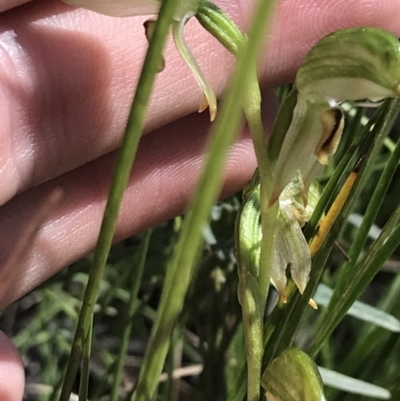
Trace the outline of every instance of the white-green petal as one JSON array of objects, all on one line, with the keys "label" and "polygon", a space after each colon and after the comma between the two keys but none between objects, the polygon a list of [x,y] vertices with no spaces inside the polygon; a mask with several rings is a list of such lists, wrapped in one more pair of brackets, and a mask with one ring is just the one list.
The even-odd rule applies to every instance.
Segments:
[{"label": "white-green petal", "polygon": [[88,9],[101,14],[118,17],[126,17],[138,15],[153,15],[158,13],[162,1],[154,0],[62,0],[66,3],[74,6]]},{"label": "white-green petal", "polygon": [[281,399],[276,397],[267,391],[266,394],[266,400],[269,401],[282,401]]},{"label": "white-green petal", "polygon": [[[163,0],[62,0],[66,3],[74,6],[88,9],[96,12],[102,14],[117,17],[126,17],[142,15],[153,15],[158,14],[162,1]],[[199,0],[181,0],[177,9],[174,19],[178,21],[182,20],[187,13],[191,12],[195,14],[198,8],[198,4]]]},{"label": "white-green petal", "polygon": [[[292,278],[302,294],[308,282],[311,266],[311,259],[308,245],[302,232],[301,228],[310,218],[319,199],[321,191],[319,185],[315,183],[311,185],[308,194],[309,204],[304,208],[301,193],[302,189],[301,180],[297,177],[283,190],[279,201],[279,213],[277,219],[277,226],[270,280],[280,294],[282,300],[286,302],[288,294],[286,290],[287,280],[286,270],[290,264]],[[244,203],[239,215],[237,230],[237,241],[236,246],[237,250],[238,264],[254,277],[258,277],[260,258],[260,247],[262,235],[260,220],[260,185],[257,171],[244,191]],[[316,309],[316,303],[310,299],[310,305]]]},{"label": "white-green petal", "polygon": [[[400,49],[398,39],[388,32],[377,28],[355,28],[338,31],[326,36],[315,45],[307,55],[296,76],[294,93],[298,95],[289,127],[286,126],[288,119],[278,120],[280,124],[274,127],[273,137],[286,135],[281,147],[274,146],[275,153],[273,157],[276,161],[274,172],[274,190],[269,203],[272,205],[278,198],[282,190],[300,170],[304,185],[304,197],[306,201],[307,187],[321,168],[318,163],[327,164],[330,155],[334,153],[339,142],[344,120],[336,120],[339,124],[332,124],[332,119],[341,115],[336,102],[368,98],[372,100],[400,96]],[[280,112],[280,115],[291,118],[287,114]],[[271,142],[280,145],[280,141],[275,140]],[[282,133],[282,125],[286,131]]]},{"label": "white-green petal", "polygon": [[326,36],[315,45],[307,55],[296,76],[295,85],[299,92],[305,95],[309,93],[317,93],[333,98],[339,102],[346,100],[355,100],[368,98],[374,100],[390,97],[397,97],[400,92],[400,49],[398,39],[389,32],[376,28],[366,27],[364,28],[354,28],[341,30]]},{"label": "white-green petal", "polygon": [[[335,123],[332,119],[330,127],[324,124],[323,115],[338,107],[336,103],[333,99],[327,99],[318,95],[302,96],[299,94],[293,115],[291,123],[280,150],[279,155],[274,168],[274,190],[269,203],[273,204],[279,197],[283,189],[300,173],[304,186],[303,195],[306,204],[307,197],[308,185],[316,178],[315,173],[319,172],[318,163],[322,161],[326,161],[327,157],[322,159],[320,150],[323,146],[324,139],[330,138],[337,131],[335,127]],[[342,130],[343,126],[337,127]]]},{"label": "white-green petal", "polygon": [[311,268],[311,258],[308,246],[292,208],[293,208],[292,201],[279,201],[280,209],[279,214],[273,263],[271,275],[271,281],[279,292],[283,301],[286,302],[287,297],[286,290],[286,269],[289,264],[291,275],[293,280],[301,293],[303,293],[308,281]]}]

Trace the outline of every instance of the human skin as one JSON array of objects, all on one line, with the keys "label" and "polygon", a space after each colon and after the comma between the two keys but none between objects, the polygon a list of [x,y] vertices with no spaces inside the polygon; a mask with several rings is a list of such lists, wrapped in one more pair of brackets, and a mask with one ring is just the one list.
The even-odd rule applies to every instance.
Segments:
[{"label": "human skin", "polygon": [[[143,17],[118,19],[67,6],[55,0],[33,1],[18,7],[22,0],[0,0],[0,151],[0,307],[4,308],[68,264],[80,258],[92,250],[96,241],[111,179],[117,147],[122,135],[147,45],[143,32]],[[197,115],[201,94],[188,68],[170,42],[166,50],[166,68],[158,77],[147,119],[145,131],[124,200],[116,235],[119,240],[184,212],[197,178],[209,125],[207,112]],[[376,26],[400,35],[400,2],[385,0],[280,0],[267,46],[260,63],[260,76],[266,99],[270,99],[268,89],[291,81],[301,60],[313,44],[328,32],[352,26]],[[190,21],[185,30],[187,40],[208,80],[219,95],[223,92],[234,59],[206,32],[194,21]],[[228,195],[240,189],[250,179],[255,167],[255,159],[248,133],[244,130],[240,140],[230,149],[221,196]],[[4,401],[22,400],[23,370],[18,354],[4,335],[0,335],[0,399]],[[249,0],[222,0],[217,2],[243,29],[247,24],[253,3]],[[265,106],[267,127],[275,109],[274,103],[267,100]],[[49,200],[56,189],[61,189],[62,197],[50,205]],[[23,256],[16,262],[13,256],[17,247]],[[30,237],[24,246],[19,245],[30,232]]]}]

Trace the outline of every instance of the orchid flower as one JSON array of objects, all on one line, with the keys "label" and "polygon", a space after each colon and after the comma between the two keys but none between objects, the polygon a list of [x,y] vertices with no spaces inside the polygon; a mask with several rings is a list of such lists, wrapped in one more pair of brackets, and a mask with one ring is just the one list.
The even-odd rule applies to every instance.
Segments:
[{"label": "orchid flower", "polygon": [[[175,14],[172,26],[172,33],[175,44],[180,54],[191,70],[195,78],[203,93],[203,99],[198,111],[201,112],[209,106],[210,116],[210,120],[214,121],[217,111],[217,102],[215,94],[212,88],[205,78],[195,58],[189,48],[184,38],[184,27],[187,21],[196,14],[198,7],[199,0],[184,0],[180,2],[178,9]],[[66,3],[74,6],[81,7],[94,11],[98,13],[116,17],[126,17],[138,15],[153,15],[158,14],[162,0],[62,0]]]},{"label": "orchid flower", "polygon": [[368,27],[341,30],[326,36],[315,45],[305,58],[297,73],[293,89],[283,104],[274,127],[269,146],[269,153],[275,162],[274,173],[274,190],[270,200],[270,205],[277,201],[284,187],[300,172],[304,185],[303,196],[306,202],[307,186],[314,180],[335,151],[340,139],[344,125],[343,115],[339,105],[342,101],[366,99],[376,101],[389,97],[398,97],[400,93],[400,59],[399,42],[390,32]]},{"label": "orchid flower", "polygon": [[[311,257],[309,247],[302,231],[302,227],[310,218],[317,203],[320,196],[320,189],[317,183],[313,183],[309,188],[307,196],[308,200],[307,206],[304,206],[302,198],[303,196],[301,179],[298,177],[291,181],[282,192],[279,201],[279,210],[271,276],[271,282],[278,291],[283,302],[286,303],[287,299],[287,294],[286,287],[287,283],[286,270],[289,265],[292,279],[298,288],[301,294],[304,292],[309,279],[311,268]],[[310,299],[309,303],[314,309],[318,309],[314,300]]]},{"label": "orchid flower", "polygon": [[[275,241],[270,281],[279,293],[282,301],[286,303],[288,298],[287,289],[287,267],[289,266],[292,279],[302,294],[309,280],[311,268],[311,257],[309,248],[301,229],[311,216],[320,196],[320,189],[317,183],[313,183],[308,189],[308,205],[304,206],[302,198],[302,182],[299,176],[294,178],[284,189],[279,198],[279,211],[277,219]],[[262,232],[260,221],[260,183],[257,171],[252,180],[244,190],[244,203],[238,219],[237,244],[238,265],[250,272],[253,277],[258,277],[260,261]],[[316,309],[316,304],[311,298],[309,304]]]}]

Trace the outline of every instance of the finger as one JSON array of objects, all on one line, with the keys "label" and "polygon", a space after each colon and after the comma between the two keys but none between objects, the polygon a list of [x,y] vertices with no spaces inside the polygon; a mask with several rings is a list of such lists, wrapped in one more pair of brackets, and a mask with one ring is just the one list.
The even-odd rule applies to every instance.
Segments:
[{"label": "finger", "polygon": [[[115,154],[110,154],[74,171],[24,193],[18,196],[0,209],[0,234],[2,250],[0,256],[0,308],[4,307],[36,286],[64,266],[82,257],[92,250],[97,238],[115,162]],[[195,185],[202,164],[206,135],[209,125],[206,117],[195,114],[173,124],[169,127],[147,135],[141,143],[123,203],[115,239],[119,240],[184,212]],[[241,139],[230,151],[225,171],[225,180],[223,195],[232,194],[241,188],[249,179],[255,168],[255,161],[252,143],[246,132]],[[53,207],[44,218],[40,227],[28,242],[29,246],[22,250],[16,249],[17,245],[38,221],[37,215],[56,188],[61,189],[64,195],[60,202]],[[17,262],[9,264],[7,262],[15,252],[19,253]]]},{"label": "finger", "polygon": [[0,0],[0,12],[3,12],[10,9],[21,5],[31,0]]},{"label": "finger", "polygon": [[15,347],[3,332],[0,331],[0,399],[3,401],[21,401],[23,397],[24,387],[24,370],[22,361]]},{"label": "finger", "polygon": [[[31,3],[0,16],[0,24],[7,33],[2,36],[8,56],[0,58],[4,65],[0,69],[0,108],[7,119],[0,129],[0,140],[4,145],[0,150],[0,179],[7,191],[1,193],[4,202],[16,193],[55,177],[109,152],[117,147],[124,128],[145,52],[148,45],[142,25],[145,18],[111,18],[88,11],[67,6],[59,2],[46,0]],[[166,52],[167,68],[159,75],[155,90],[154,100],[150,106],[146,131],[164,125],[196,110],[201,102],[201,94],[187,67],[170,42]],[[192,21],[187,28],[193,28],[198,32],[203,31]],[[218,66],[219,76],[224,77],[224,69]],[[218,46],[214,44],[209,49],[213,53]],[[232,59],[225,51],[222,58]]]},{"label": "finger", "polygon": [[370,26],[387,30],[400,37],[400,26],[398,22],[398,15],[400,11],[400,2],[392,0],[385,0],[378,2],[367,0],[332,0],[306,1],[286,0],[278,3],[274,16],[267,44],[267,51],[263,53],[262,65],[263,69],[262,79],[268,84],[272,82],[280,83],[293,82],[297,70],[306,54],[315,43],[327,34],[343,28]]},{"label": "finger", "polygon": [[[116,148],[122,134],[147,45],[142,28],[143,18],[111,18],[88,11],[64,6],[58,1],[42,0],[12,10],[0,16],[0,41],[4,54],[0,59],[0,107],[3,123],[0,129],[0,179],[4,186],[0,196],[0,204],[30,187],[46,181],[84,164]],[[365,25],[379,26],[400,34],[397,18],[400,10],[400,2],[385,0],[366,4],[365,0],[322,0],[318,2],[289,0],[279,3],[262,69],[262,82],[269,87],[292,79],[296,69],[307,50],[326,33],[346,26]],[[148,131],[195,111],[201,102],[201,94],[188,68],[170,42],[166,51],[166,68],[158,77],[146,126]],[[189,22],[185,30],[188,42],[209,81],[219,94],[223,91],[234,59],[207,33],[194,20]],[[242,27],[246,26],[253,6],[253,1],[220,1],[220,5]]]}]

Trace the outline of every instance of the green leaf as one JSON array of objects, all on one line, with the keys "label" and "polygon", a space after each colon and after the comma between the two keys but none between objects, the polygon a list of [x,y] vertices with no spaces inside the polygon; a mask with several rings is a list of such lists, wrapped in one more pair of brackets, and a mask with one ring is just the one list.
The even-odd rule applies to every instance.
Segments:
[{"label": "green leaf", "polygon": [[331,370],[320,367],[318,367],[322,378],[325,385],[351,393],[381,399],[390,399],[391,395],[389,391],[383,388],[369,383],[361,380],[355,379],[350,377]]},{"label": "green leaf", "polygon": [[[400,332],[400,321],[393,316],[383,311],[359,301],[356,301],[347,312],[347,314],[361,320],[374,324],[378,326],[394,332]],[[320,283],[314,296],[314,300],[321,306],[328,306],[334,290],[323,284]]]},{"label": "green leaf", "polygon": [[267,392],[267,401],[321,401],[325,400],[322,380],[318,368],[313,360],[304,352],[295,348],[288,348],[275,359],[271,363],[262,376],[262,386]]}]

